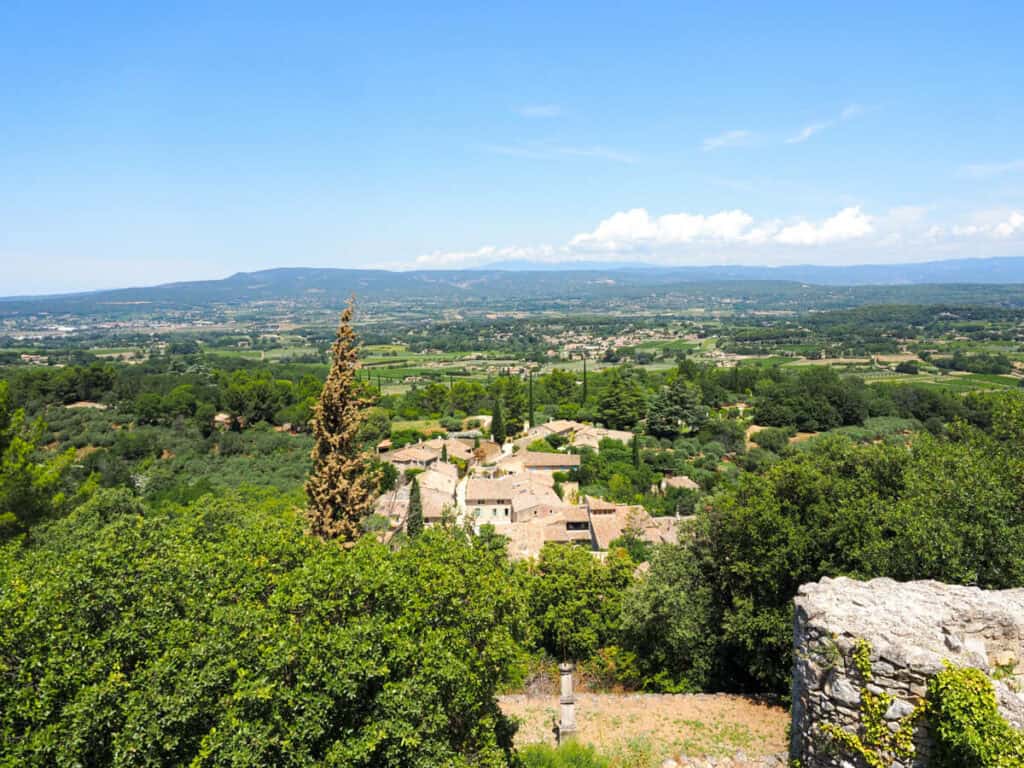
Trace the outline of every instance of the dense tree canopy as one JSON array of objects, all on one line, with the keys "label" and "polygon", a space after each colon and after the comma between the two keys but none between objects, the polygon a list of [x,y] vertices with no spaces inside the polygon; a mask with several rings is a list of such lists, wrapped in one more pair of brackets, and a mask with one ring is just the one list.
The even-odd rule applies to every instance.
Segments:
[{"label": "dense tree canopy", "polygon": [[[661,685],[785,691],[789,679],[793,598],[799,585],[827,576],[923,578],[995,588],[1024,585],[1024,427],[1024,399],[1003,394],[994,405],[992,434],[960,423],[946,439],[919,432],[907,447],[882,444],[858,445],[841,436],[830,437],[771,466],[763,475],[742,474],[737,484],[718,493],[699,510],[694,537],[678,547],[663,550],[655,556],[648,579],[626,601],[625,643],[646,663],[649,675]],[[666,646],[657,645],[656,637],[666,637]]]},{"label": "dense tree canopy", "polygon": [[107,491],[39,535],[33,548],[0,548],[0,763],[15,765],[201,765],[506,766],[509,728],[496,707],[494,694],[517,659],[523,604],[502,553],[433,529],[394,553],[367,537],[349,552],[302,534],[302,522],[281,501],[206,497],[192,508],[144,509],[126,491]]}]

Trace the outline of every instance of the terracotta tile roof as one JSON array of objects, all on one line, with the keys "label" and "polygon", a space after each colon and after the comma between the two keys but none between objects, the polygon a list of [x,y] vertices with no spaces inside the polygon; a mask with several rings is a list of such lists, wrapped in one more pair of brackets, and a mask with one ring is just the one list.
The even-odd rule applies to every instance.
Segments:
[{"label": "terracotta tile roof", "polygon": [[627,431],[606,429],[600,427],[588,426],[574,435],[571,444],[575,446],[587,446],[599,451],[599,444],[602,439],[608,439],[615,440],[627,445],[634,439],[634,433]]},{"label": "terracotta tile roof", "polygon": [[662,481],[665,487],[686,489],[691,490],[700,490],[700,485],[687,476],[674,476],[672,477],[667,477]]},{"label": "terracotta tile roof", "polygon": [[624,506],[617,508],[613,514],[592,515],[591,526],[595,543],[598,549],[606,550],[611,542],[620,537],[627,528],[637,529],[642,539],[652,544],[673,543],[677,540],[674,518],[652,518],[642,507],[636,506],[628,507]]},{"label": "terracotta tile roof", "polygon": [[527,451],[517,455],[522,461],[525,467],[530,468],[547,468],[576,467],[580,466],[580,456],[574,454],[554,453],[532,452]]},{"label": "terracotta tile roof", "polygon": [[439,453],[418,445],[404,447],[387,455],[387,460],[393,463],[424,463],[435,461],[439,458]]}]

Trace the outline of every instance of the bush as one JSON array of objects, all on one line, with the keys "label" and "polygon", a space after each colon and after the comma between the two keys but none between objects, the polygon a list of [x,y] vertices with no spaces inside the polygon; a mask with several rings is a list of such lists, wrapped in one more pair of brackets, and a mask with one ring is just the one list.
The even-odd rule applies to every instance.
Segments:
[{"label": "bush", "polygon": [[1013,729],[999,713],[992,683],[981,671],[969,668],[958,668],[950,666],[928,681],[927,712],[931,733],[936,742],[934,761],[936,768],[1019,768],[1024,765],[1024,734]]},{"label": "bush", "polygon": [[786,428],[768,427],[753,434],[751,440],[760,447],[773,452],[779,454],[788,447],[790,437],[796,432],[791,428]]},{"label": "bush", "polygon": [[541,744],[529,745],[520,751],[520,755],[522,768],[610,768],[611,762],[599,755],[593,747],[584,745],[574,742],[560,744],[557,748]]},{"label": "bush", "polygon": [[494,695],[519,657],[522,602],[503,553],[436,529],[394,552],[367,536],[349,551],[306,535],[286,500],[259,498],[203,499],[192,508],[141,509],[124,491],[106,494],[37,534],[33,547],[0,547],[0,765],[293,765],[505,767],[511,759],[511,726],[498,709]]},{"label": "bush", "polygon": [[895,371],[899,373],[915,375],[919,373],[919,366],[917,362],[910,360],[900,362],[895,368]]}]

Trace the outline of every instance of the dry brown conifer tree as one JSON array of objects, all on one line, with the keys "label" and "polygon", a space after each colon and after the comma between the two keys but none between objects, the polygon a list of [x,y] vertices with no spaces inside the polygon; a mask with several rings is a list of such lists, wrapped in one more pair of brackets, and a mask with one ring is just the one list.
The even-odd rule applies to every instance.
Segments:
[{"label": "dry brown conifer tree", "polygon": [[341,315],[336,340],[332,347],[332,365],[318,402],[314,409],[311,425],[315,443],[312,453],[313,468],[305,487],[308,500],[307,515],[311,533],[326,539],[354,540],[361,534],[360,521],[370,512],[376,483],[369,470],[371,457],[359,448],[357,433],[369,401],[360,395],[356,378],[358,342],[351,325],[355,300],[351,300]]}]

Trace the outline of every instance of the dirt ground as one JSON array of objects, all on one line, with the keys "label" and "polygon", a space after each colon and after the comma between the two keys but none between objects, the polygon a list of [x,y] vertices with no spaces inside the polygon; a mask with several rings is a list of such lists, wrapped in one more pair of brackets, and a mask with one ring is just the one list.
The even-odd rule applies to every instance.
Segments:
[{"label": "dirt ground", "polygon": [[[745,697],[716,694],[677,695],[639,694],[599,694],[577,693],[576,713],[579,741],[592,745],[613,759],[617,765],[641,768],[658,765],[667,758],[690,757],[732,757],[741,751],[753,761],[784,752],[787,747],[785,736],[790,714],[785,708]],[[502,710],[521,721],[516,740],[517,747],[539,742],[554,744],[554,726],[559,716],[558,696],[509,695],[499,699]]]}]

